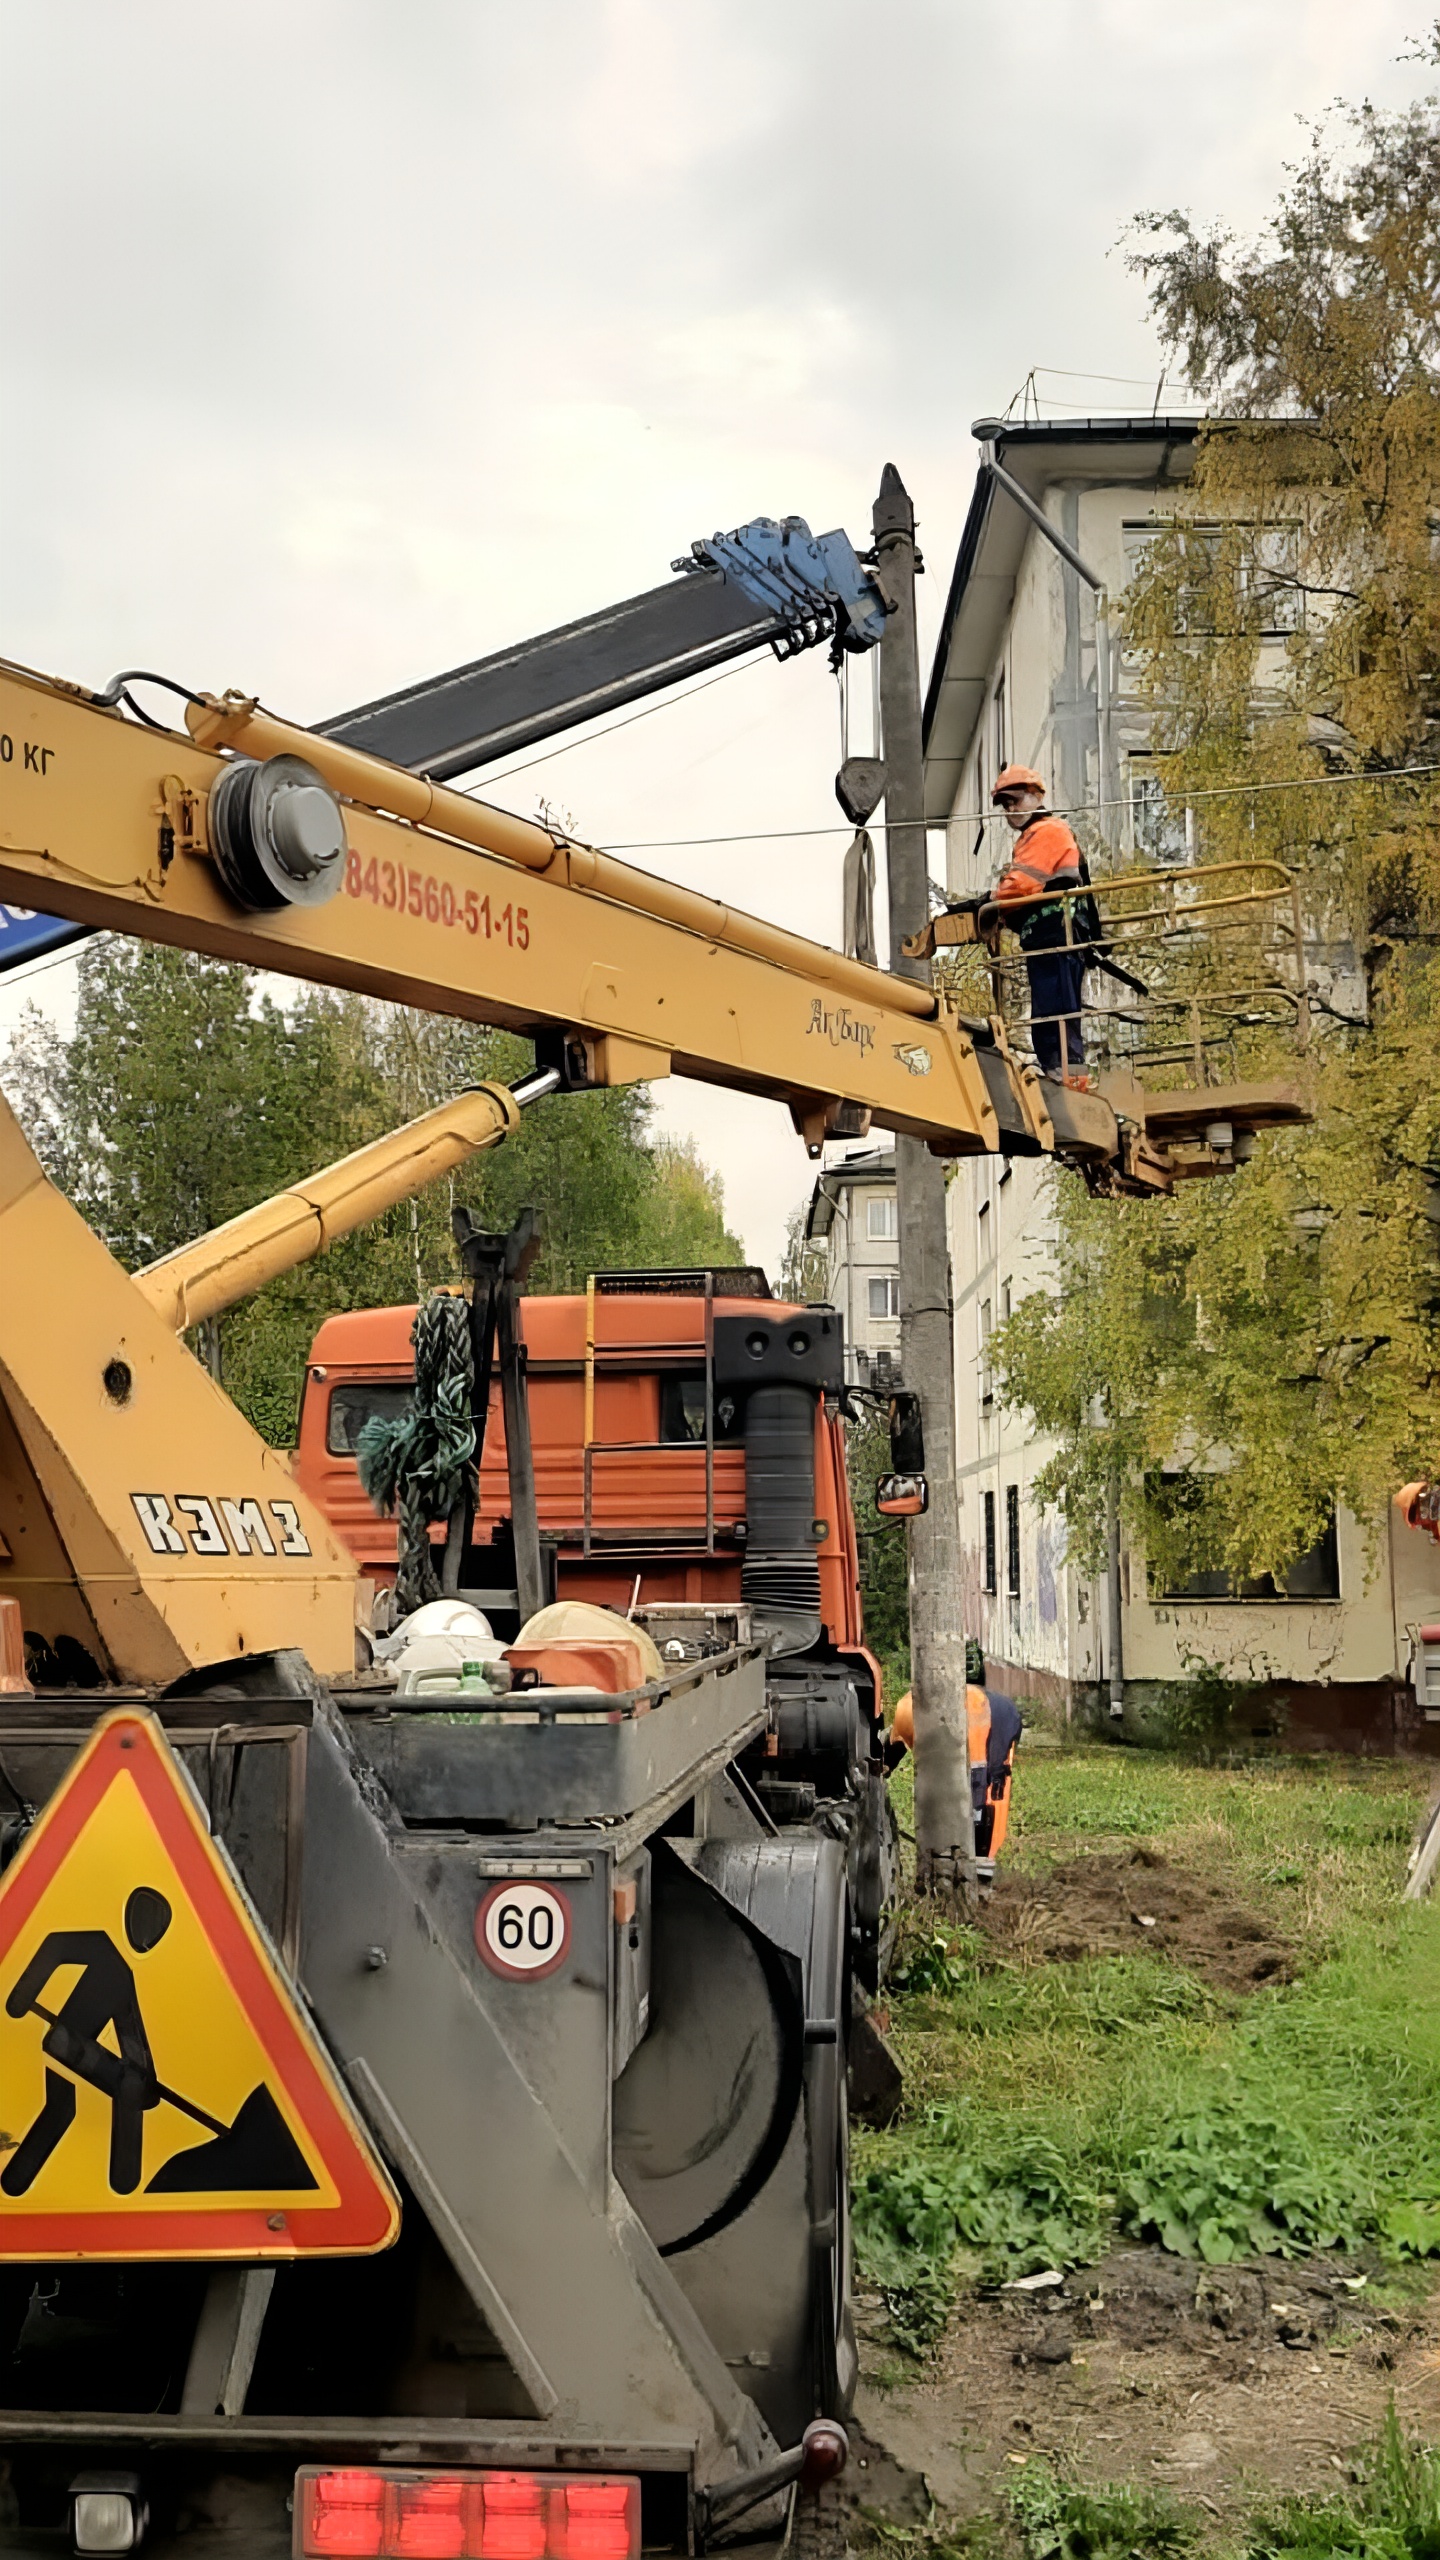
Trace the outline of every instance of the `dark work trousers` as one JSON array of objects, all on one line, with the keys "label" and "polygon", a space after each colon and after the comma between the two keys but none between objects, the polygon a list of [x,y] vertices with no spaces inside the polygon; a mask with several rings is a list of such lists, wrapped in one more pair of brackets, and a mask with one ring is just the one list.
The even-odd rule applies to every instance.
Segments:
[{"label": "dark work trousers", "polygon": [[1084,1071],[1085,1055],[1081,1016],[1084,969],[1084,954],[1063,946],[1025,950],[1032,1018],[1031,1035],[1037,1062],[1042,1072],[1057,1076],[1066,1070],[1062,1061],[1062,1030],[1064,1035],[1064,1054],[1070,1072]]}]

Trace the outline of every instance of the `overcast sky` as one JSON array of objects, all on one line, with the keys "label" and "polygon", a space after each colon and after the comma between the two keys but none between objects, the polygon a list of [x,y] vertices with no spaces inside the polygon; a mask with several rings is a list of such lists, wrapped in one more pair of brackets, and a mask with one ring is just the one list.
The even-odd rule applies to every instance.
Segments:
[{"label": "overcast sky", "polygon": [[[301,720],[324,715],[656,583],[692,538],[766,512],[866,537],[879,468],[893,458],[914,491],[930,572],[921,590],[930,639],[975,471],[970,420],[1003,407],[1035,366],[1053,403],[1148,409],[1159,366],[1140,291],[1115,244],[1135,210],[1173,204],[1244,228],[1261,222],[1309,117],[1338,95],[1399,99],[1417,79],[1395,60],[1432,12],[1414,0],[1024,0],[408,0],[250,0],[242,11],[139,0],[3,0],[4,490],[0,526],[4,653],[90,684],[140,663],[208,688],[240,685]],[[696,697],[486,787],[524,811],[543,794],[604,845],[749,834],[737,845],[668,844],[637,859],[831,941],[838,939],[840,833],[834,795],[836,688],[821,653],[746,665]],[[804,1154],[780,1108],[680,1084],[656,1089],[665,1121],[697,1135],[750,1251],[776,1265],[786,1214],[810,1185]],[[73,970],[61,965],[31,983],[63,1015]]]}]

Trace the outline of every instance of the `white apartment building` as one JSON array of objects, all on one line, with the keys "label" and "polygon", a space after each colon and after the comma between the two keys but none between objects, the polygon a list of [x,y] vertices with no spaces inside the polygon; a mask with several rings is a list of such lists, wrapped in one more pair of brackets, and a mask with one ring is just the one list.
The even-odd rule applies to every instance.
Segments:
[{"label": "white apartment building", "polygon": [[832,1158],[817,1179],[807,1213],[804,1241],[821,1268],[819,1291],[843,1316],[847,1383],[884,1388],[897,1384],[899,1373],[898,1232],[894,1148],[878,1146]]},{"label": "white apartment building", "polygon": [[[1063,1521],[1034,1502],[1030,1488],[1051,1451],[1023,1415],[1001,1411],[986,1363],[989,1332],[1052,1271],[1055,1184],[1073,1177],[1030,1161],[961,1160],[949,1191],[957,1382],[957,1484],[966,1575],[966,1620],[1008,1687],[1103,1713],[1117,1633],[1126,1711],[1140,1713],[1201,1662],[1258,1685],[1254,1722],[1282,1721],[1293,1742],[1387,1749],[1425,1737],[1408,1679],[1414,1628],[1440,1619],[1440,1548],[1393,1517],[1372,1539],[1342,1510],[1327,1537],[1288,1575],[1285,1588],[1233,1594],[1221,1576],[1201,1577],[1182,1593],[1151,1590],[1141,1554],[1120,1555],[1118,1630],[1112,1631],[1108,1579],[1093,1585],[1067,1559]],[[1052,805],[1071,812],[1108,799],[1114,842],[1164,858],[1186,858],[1187,816],[1166,812],[1148,757],[1144,713],[1126,689],[1124,657],[1111,651],[1107,705],[1098,700],[1094,593],[982,463],[953,574],[926,700],[927,819],[946,832],[946,884],[957,895],[990,885],[1003,867],[1010,840],[988,797],[1000,766],[1016,759],[1046,775]],[[1120,595],[1192,467],[1194,423],[1156,418],[977,425],[982,447],[1026,492],[1111,595]],[[1426,1739],[1440,1750],[1440,1722]]]}]

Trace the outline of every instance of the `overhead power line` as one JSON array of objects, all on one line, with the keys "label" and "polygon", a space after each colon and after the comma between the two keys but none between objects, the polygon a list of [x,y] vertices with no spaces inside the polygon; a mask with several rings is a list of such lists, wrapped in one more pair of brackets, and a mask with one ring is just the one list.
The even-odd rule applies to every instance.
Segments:
[{"label": "overhead power line", "polygon": [[[486,789],[507,781],[578,748],[599,742],[640,721],[695,697],[711,687],[766,661],[761,656],[731,664],[684,692],[672,694],[585,736],[572,738],[521,764],[497,773],[485,773],[484,784]],[[468,789],[466,796],[479,797],[484,795],[477,783]]]},{"label": "overhead power line", "polygon": [[[1307,780],[1281,780],[1206,787],[1176,795],[1176,811],[1196,800],[1293,791],[1306,792],[1349,783],[1386,784],[1403,778],[1440,775],[1440,762],[1369,772],[1323,775]],[[726,834],[608,842],[605,850],[622,852],[698,848],[753,842],[807,839],[854,833],[849,823],[838,823],[806,828],[767,828]],[[1058,809],[1053,813],[1071,819],[1129,805],[1126,799],[1089,801],[1075,807]],[[952,812],[947,820],[934,822],[935,832],[944,824],[967,826],[998,820],[1000,812],[994,809],[981,812]]]}]

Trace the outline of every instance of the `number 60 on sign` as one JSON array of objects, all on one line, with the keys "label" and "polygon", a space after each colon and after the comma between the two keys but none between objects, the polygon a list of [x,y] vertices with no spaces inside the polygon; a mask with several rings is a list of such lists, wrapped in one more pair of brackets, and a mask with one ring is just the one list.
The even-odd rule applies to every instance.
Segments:
[{"label": "number 60 on sign", "polygon": [[532,1981],[554,1972],[565,1959],[570,1935],[570,1910],[566,1897],[551,1886],[532,1882],[508,1881],[493,1888],[481,1902],[476,1914],[475,1935],[478,1951],[491,1969],[508,1978]]}]

